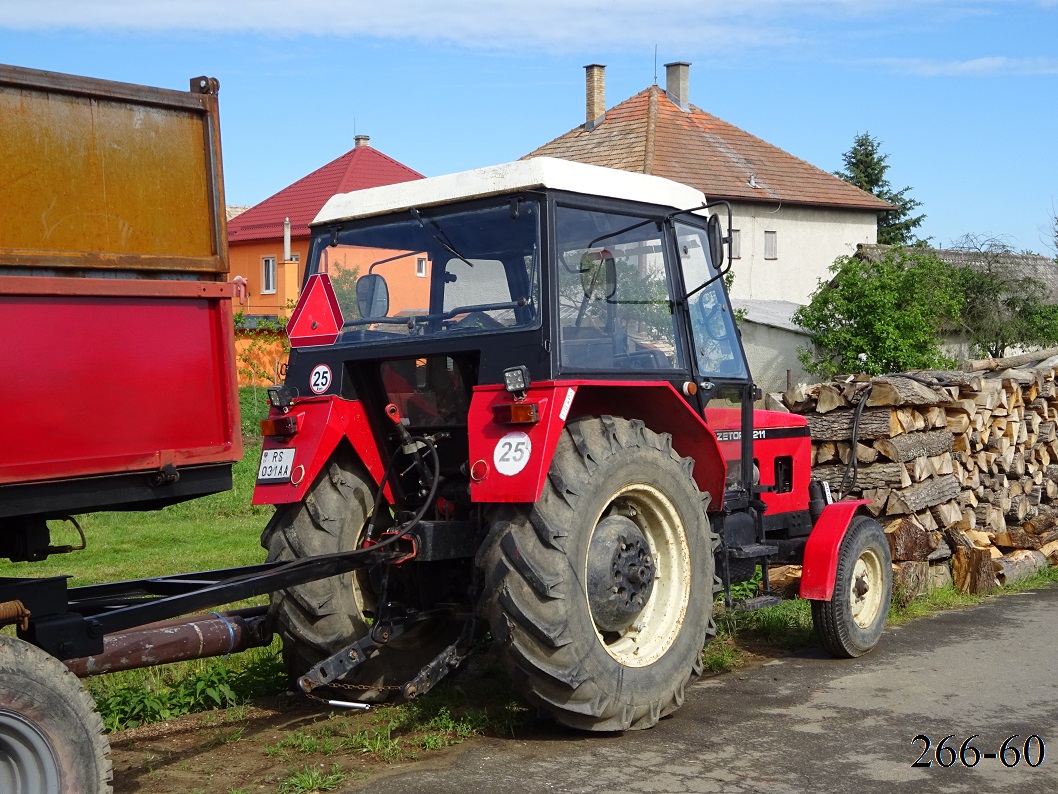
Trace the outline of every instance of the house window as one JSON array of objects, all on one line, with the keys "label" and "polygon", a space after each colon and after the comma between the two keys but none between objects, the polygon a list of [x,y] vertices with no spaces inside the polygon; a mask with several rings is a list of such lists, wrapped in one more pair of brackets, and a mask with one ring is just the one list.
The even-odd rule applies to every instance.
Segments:
[{"label": "house window", "polygon": [[262,294],[274,294],[276,291],[276,257],[262,257]]},{"label": "house window", "polygon": [[732,229],[730,233],[731,237],[730,246],[730,255],[732,259],[737,259],[741,257],[741,237],[740,230],[736,229]]},{"label": "house window", "polygon": [[777,232],[773,231],[764,231],[764,258],[772,260],[777,259]]},{"label": "house window", "polygon": [[416,277],[427,277],[427,259],[423,257],[418,257],[416,263]]}]

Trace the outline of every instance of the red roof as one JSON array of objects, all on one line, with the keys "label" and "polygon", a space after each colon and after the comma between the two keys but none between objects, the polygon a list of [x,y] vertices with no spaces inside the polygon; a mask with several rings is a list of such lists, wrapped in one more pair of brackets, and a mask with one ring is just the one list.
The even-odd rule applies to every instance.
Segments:
[{"label": "red roof", "polygon": [[882,211],[892,208],[886,202],[692,105],[687,112],[680,109],[660,87],[654,85],[605,112],[605,120],[590,132],[581,125],[525,156],[548,156],[666,177],[701,190],[710,200],[718,199],[827,206]]},{"label": "red roof", "polygon": [[228,242],[283,238],[284,219],[290,217],[292,237],[304,237],[309,235],[308,226],[326,201],[334,195],[360,189],[421,179],[423,175],[387,156],[366,144],[361,144],[329,163],[240,214],[228,222]]}]

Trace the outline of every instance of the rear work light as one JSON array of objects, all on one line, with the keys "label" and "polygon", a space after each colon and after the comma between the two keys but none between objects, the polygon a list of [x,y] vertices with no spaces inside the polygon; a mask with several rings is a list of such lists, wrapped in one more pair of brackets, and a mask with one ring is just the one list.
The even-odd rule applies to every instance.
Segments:
[{"label": "rear work light", "polygon": [[539,420],[539,405],[534,402],[517,402],[493,406],[494,421],[503,424],[536,424]]},{"label": "rear work light", "polygon": [[293,414],[288,414],[283,416],[267,418],[261,421],[260,424],[262,435],[268,437],[289,437],[297,434],[297,416]]}]

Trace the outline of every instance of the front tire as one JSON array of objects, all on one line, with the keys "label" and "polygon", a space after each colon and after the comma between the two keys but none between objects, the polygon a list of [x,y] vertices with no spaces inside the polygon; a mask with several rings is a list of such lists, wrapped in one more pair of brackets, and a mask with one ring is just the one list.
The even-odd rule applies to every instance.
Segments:
[{"label": "front tire", "polygon": [[560,437],[541,499],[533,505],[500,507],[493,516],[491,532],[477,559],[485,581],[479,611],[489,622],[497,651],[520,693],[559,723],[580,729],[610,731],[647,728],[682,705],[686,683],[701,672],[701,652],[712,626],[713,538],[705,512],[709,498],[699,492],[691,476],[693,459],[680,457],[671,449],[671,436],[656,434],[638,421],[602,417],[570,421]]},{"label": "front tire", "polygon": [[[262,534],[261,544],[268,552],[267,561],[285,561],[352,550],[360,546],[373,505],[375,486],[348,452],[340,451],[331,459],[300,503],[280,506]],[[363,568],[341,575],[302,584],[271,594],[269,617],[274,629],[282,637],[284,661],[292,680],[351,643],[367,635],[377,598],[368,570]],[[383,702],[399,698],[399,686],[410,680],[459,634],[452,621],[426,620],[383,646],[379,653],[348,673],[340,682],[358,689],[354,699],[365,702]]]},{"label": "front tire", "polygon": [[33,646],[9,636],[0,635],[0,790],[6,794],[103,794],[111,791],[112,767],[109,742],[104,733],[103,723],[92,699],[84,690],[80,682],[61,662]]},{"label": "front tire", "polygon": [[855,658],[872,650],[879,642],[889,611],[893,584],[891,556],[888,542],[879,523],[868,516],[857,516],[852,519],[841,544],[833,594],[830,601],[812,600],[813,623],[823,646],[833,655],[840,658]]}]

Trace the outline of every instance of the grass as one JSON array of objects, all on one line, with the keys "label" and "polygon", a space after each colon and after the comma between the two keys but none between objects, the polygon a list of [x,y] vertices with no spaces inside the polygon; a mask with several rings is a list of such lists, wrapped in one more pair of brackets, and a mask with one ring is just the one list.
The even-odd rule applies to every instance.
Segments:
[{"label": "grass", "polygon": [[[788,650],[817,644],[812,621],[810,601],[798,599],[787,600],[777,606],[751,612],[726,611],[718,597],[714,613],[717,631],[715,637],[702,651],[702,660],[706,671],[715,674],[727,672],[743,665],[750,650],[761,645]],[[932,590],[926,594],[909,600],[895,593],[887,622],[889,626],[899,625],[946,610],[972,607],[1003,595],[1026,591],[1058,582],[1058,567],[1048,567],[1030,577],[999,588],[987,595],[967,595],[957,592],[952,585]],[[760,575],[759,570],[752,581],[732,588],[736,598],[755,594]]]},{"label": "grass", "polygon": [[289,775],[280,785],[278,789],[279,794],[305,794],[335,790],[348,779],[349,775],[343,771],[340,764],[336,763],[331,766],[330,772],[324,772],[322,768],[305,766]]}]

